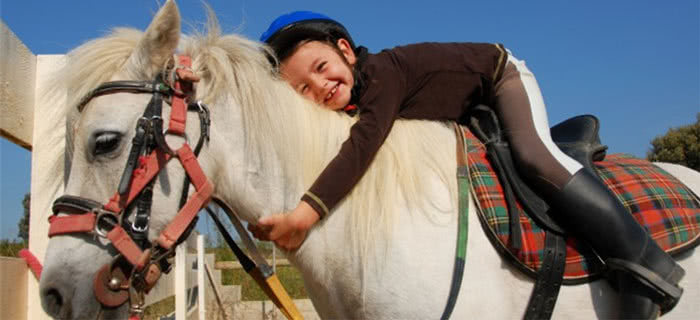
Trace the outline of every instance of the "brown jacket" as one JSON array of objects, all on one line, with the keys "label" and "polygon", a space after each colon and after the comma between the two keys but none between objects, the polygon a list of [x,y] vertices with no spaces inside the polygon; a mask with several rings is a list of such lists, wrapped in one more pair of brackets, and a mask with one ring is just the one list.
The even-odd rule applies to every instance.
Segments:
[{"label": "brown jacket", "polygon": [[390,131],[396,118],[458,121],[469,107],[479,104],[492,104],[494,97],[494,85],[502,74],[508,56],[502,45],[478,43],[423,43],[398,47],[375,54],[362,55],[356,67],[361,75],[363,84],[353,89],[360,112],[360,118],[351,128],[350,136],[343,144],[339,152],[331,161],[301,199],[308,203],[323,217],[350,192],[365,172]]}]

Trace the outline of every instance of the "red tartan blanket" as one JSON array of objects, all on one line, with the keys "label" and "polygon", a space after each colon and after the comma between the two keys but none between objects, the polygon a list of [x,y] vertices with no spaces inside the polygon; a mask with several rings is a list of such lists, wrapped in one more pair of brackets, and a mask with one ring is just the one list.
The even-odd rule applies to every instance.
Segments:
[{"label": "red tartan blanket", "polygon": [[[607,156],[603,161],[595,163],[599,175],[637,220],[666,251],[673,254],[697,245],[700,241],[700,201],[678,180],[662,169],[645,160],[638,159],[625,155],[616,154]],[[468,145],[468,159],[472,190],[478,206],[480,219],[490,237],[497,240],[495,244],[500,252],[504,252],[528,271],[536,272],[542,264],[545,233],[533,220],[526,216],[519,203],[517,213],[508,212],[502,187],[486,156],[485,147],[467,128],[463,127],[464,135]],[[601,271],[601,262],[589,248],[570,236],[567,241],[567,253],[564,280],[569,284],[583,282]],[[509,214],[518,214],[522,232],[522,247],[519,251],[510,247]]]}]

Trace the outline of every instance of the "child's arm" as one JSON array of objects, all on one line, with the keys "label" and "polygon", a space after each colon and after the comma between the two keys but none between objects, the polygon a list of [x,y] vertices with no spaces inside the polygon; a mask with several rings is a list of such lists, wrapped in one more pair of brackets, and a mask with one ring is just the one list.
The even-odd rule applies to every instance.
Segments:
[{"label": "child's arm", "polygon": [[349,138],[342,144],[338,153],[329,163],[302,198],[298,206],[291,212],[269,216],[259,220],[259,225],[249,227],[257,239],[274,241],[277,245],[288,250],[295,250],[302,244],[308,230],[319,220],[329,213],[351,190],[360,179],[369,166],[376,153],[386,138],[398,114],[401,102],[407,94],[406,83],[404,78],[405,72],[396,71],[389,57],[385,57],[374,77],[373,85],[366,87],[362,95],[360,119],[351,127]]},{"label": "child's arm", "polygon": [[300,201],[299,205],[293,210],[289,212],[276,214],[264,217],[258,220],[258,225],[249,224],[248,228],[257,239],[265,241],[273,241],[278,246],[286,250],[292,251],[298,249],[305,239],[308,231],[320,218],[319,214],[305,201]]}]

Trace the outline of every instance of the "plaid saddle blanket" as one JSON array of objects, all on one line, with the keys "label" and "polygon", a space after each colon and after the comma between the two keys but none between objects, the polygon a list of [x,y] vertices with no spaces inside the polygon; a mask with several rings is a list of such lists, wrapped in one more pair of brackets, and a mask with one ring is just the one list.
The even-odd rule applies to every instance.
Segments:
[{"label": "plaid saddle blanket", "polygon": [[[614,154],[595,164],[598,174],[644,228],[661,247],[671,254],[676,254],[694,247],[700,242],[700,201],[686,186],[661,168],[647,161],[620,154]],[[517,204],[517,212],[509,212],[501,184],[487,157],[485,147],[466,127],[461,126],[467,145],[468,163],[472,194],[475,198],[482,226],[498,251],[515,261],[516,267],[530,274],[537,272],[543,261],[545,231],[526,215],[521,206]],[[572,237],[567,237],[567,250],[564,284],[574,284],[588,281],[603,270],[602,263],[589,247]],[[511,247],[509,221],[512,214],[518,215],[521,229],[521,247],[517,250]]]}]

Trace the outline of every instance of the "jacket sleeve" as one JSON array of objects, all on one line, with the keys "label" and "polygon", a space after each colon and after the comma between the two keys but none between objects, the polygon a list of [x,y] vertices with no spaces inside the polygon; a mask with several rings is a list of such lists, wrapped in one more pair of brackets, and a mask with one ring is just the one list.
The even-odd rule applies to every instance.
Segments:
[{"label": "jacket sleeve", "polygon": [[371,72],[379,75],[370,78],[370,84],[366,87],[359,104],[360,111],[359,120],[351,127],[349,137],[342,145],[338,153],[329,163],[302,198],[316,210],[322,218],[330,212],[354,187],[366,171],[374,157],[388,135],[399,112],[400,106],[406,90],[403,73],[396,69],[402,67],[394,60],[384,56],[385,61],[381,61],[381,71]]}]

